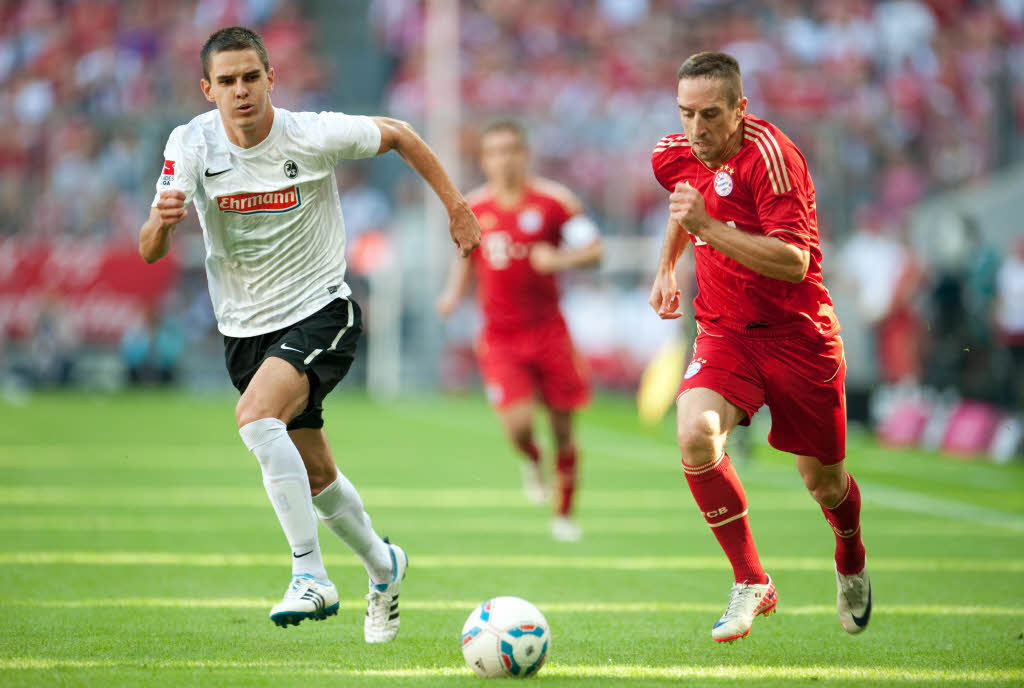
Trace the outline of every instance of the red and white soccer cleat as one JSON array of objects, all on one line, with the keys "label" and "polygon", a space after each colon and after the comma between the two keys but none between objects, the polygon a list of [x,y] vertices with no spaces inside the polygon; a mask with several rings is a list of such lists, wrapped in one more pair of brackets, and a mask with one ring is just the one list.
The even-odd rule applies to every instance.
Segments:
[{"label": "red and white soccer cleat", "polygon": [[769,616],[776,610],[777,594],[774,584],[769,575],[767,584],[751,584],[735,583],[731,589],[729,603],[723,615],[715,624],[712,630],[712,638],[718,642],[726,642],[746,637],[750,632],[754,618],[759,615]]}]

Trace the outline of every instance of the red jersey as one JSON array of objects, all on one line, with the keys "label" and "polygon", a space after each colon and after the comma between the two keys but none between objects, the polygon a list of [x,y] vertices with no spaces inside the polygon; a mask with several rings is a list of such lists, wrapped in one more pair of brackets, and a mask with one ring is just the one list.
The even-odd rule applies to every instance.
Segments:
[{"label": "red jersey", "polygon": [[694,300],[695,317],[699,323],[716,325],[741,332],[755,329],[759,335],[805,330],[829,337],[840,331],[830,295],[823,283],[816,216],[814,187],[802,154],[785,134],[767,121],[746,114],[742,146],[726,163],[713,170],[693,155],[685,134],[670,134],[659,141],[651,157],[656,178],[670,192],[683,180],[702,193],[708,215],[743,232],[772,236],[809,251],[809,265],[804,281],[794,284],[760,275],[691,235],[694,248],[698,293]]},{"label": "red jersey", "polygon": [[553,274],[541,274],[534,270],[529,260],[530,250],[534,243],[545,242],[558,246],[562,240],[562,227],[573,214],[569,209],[560,187],[544,180],[530,180],[525,187],[520,201],[511,207],[501,207],[487,187],[471,195],[469,201],[481,227],[480,247],[472,254],[478,282],[477,289],[486,329],[493,331],[524,330],[555,322],[562,322],[557,281]]}]

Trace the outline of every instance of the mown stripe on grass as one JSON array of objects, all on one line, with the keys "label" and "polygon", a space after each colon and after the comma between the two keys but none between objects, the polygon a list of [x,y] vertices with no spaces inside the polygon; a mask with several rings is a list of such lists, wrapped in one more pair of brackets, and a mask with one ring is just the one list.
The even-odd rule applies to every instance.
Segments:
[{"label": "mown stripe on grass", "polygon": [[[44,489],[36,487],[0,487],[0,505],[25,506],[90,506],[162,508],[207,506],[220,507],[254,507],[265,508],[269,506],[264,491],[256,486],[249,488],[225,487],[91,487],[48,486]],[[371,488],[360,488],[360,494],[368,508],[462,509],[467,508],[505,508],[536,509],[523,496],[519,488]],[[588,511],[661,511],[678,509],[690,514],[696,509],[684,485],[676,489],[594,489],[586,491],[581,498]],[[794,500],[791,494],[780,493],[776,495],[764,495],[758,500],[757,511],[808,511],[808,503]]]},{"label": "mown stripe on grass", "polygon": [[[541,569],[665,570],[722,570],[726,565],[722,556],[610,557],[606,556],[496,555],[438,555],[422,554],[412,558],[412,565],[419,568],[446,569],[457,567],[471,567]],[[284,559],[278,554],[232,554],[120,551],[104,552],[76,551],[39,551],[35,552],[0,552],[0,565],[140,565],[222,567],[280,566]],[[991,560],[964,558],[871,558],[871,571],[920,572],[936,572],[940,571],[1024,573],[1024,559]],[[834,562],[828,557],[766,557],[764,561],[767,570],[812,571],[834,570]],[[329,556],[324,560],[332,566],[362,567],[362,563],[352,556]]]},{"label": "mown stripe on grass", "polygon": [[[37,531],[86,533],[91,532],[180,533],[184,530],[181,522],[162,515],[116,514],[85,514],[71,510],[64,514],[55,514],[48,508],[47,513],[0,515],[0,531],[28,532]],[[546,512],[533,514],[525,513],[513,520],[489,516],[480,520],[468,520],[453,514],[439,516],[426,514],[409,524],[409,530],[421,533],[493,534],[497,533],[546,535],[550,530],[550,520]],[[686,514],[675,513],[668,517],[582,517],[581,523],[588,534],[658,534],[703,533],[708,529],[703,519]],[[897,526],[887,526],[882,530],[872,529],[871,540],[917,538],[953,538],[960,537],[996,539],[1021,537],[1015,532],[963,524],[942,524],[929,521]],[[188,532],[228,533],[253,530],[251,520],[227,520],[220,516],[206,515],[199,517],[193,514],[188,519]],[[805,532],[806,524],[803,520],[773,524],[773,534],[777,536],[789,532]]]},{"label": "mown stripe on grass", "polygon": [[[106,598],[66,600],[13,598],[0,600],[0,607],[77,609],[117,608],[257,609],[270,608],[278,600],[257,598]],[[539,601],[535,604],[547,613],[719,613],[723,605],[714,603],[662,602],[599,602],[579,601],[573,602]],[[877,616],[999,616],[1024,617],[1024,608],[971,605],[939,605],[887,604],[875,610]],[[460,600],[407,600],[401,605],[406,609],[417,611],[472,611],[480,601]],[[835,615],[835,607],[830,605],[779,606],[780,613],[791,615]],[[342,609],[362,610],[366,606],[363,600],[342,600],[338,603]]]},{"label": "mown stripe on grass", "polygon": [[[667,679],[686,679],[733,680],[753,678],[760,679],[807,679],[973,683],[1024,680],[1024,669],[978,669],[970,670],[910,669],[898,667],[857,667],[833,665],[799,666],[742,665],[736,666],[671,666],[615,665],[579,666],[551,663],[542,670],[542,675],[567,678]],[[433,678],[473,675],[466,667],[416,667],[382,670],[353,669],[295,662],[211,660],[82,660],[20,657],[0,659],[0,670],[117,669],[173,670],[178,669],[279,671],[294,674],[361,677],[404,678]]]},{"label": "mown stripe on grass", "polygon": [[[82,487],[48,486],[44,489],[33,487],[0,487],[0,505],[61,508],[76,507],[100,507],[113,510],[146,508],[153,509],[212,507],[267,509],[266,493],[256,488],[210,487]],[[427,511],[473,509],[513,509],[532,512],[535,508],[526,501],[518,488],[366,488],[359,490],[368,509],[406,509]],[[1019,532],[1024,531],[1024,516],[927,497],[906,491],[899,491],[877,501],[871,510],[873,516],[883,512],[909,512],[945,521],[958,520]],[[586,513],[655,511],[670,517],[681,515],[692,516],[694,512],[692,499],[684,488],[674,489],[590,489],[581,494],[581,507]],[[811,513],[814,509],[811,500],[795,498],[796,490],[775,490],[772,494],[759,494],[750,512],[790,512]]]}]

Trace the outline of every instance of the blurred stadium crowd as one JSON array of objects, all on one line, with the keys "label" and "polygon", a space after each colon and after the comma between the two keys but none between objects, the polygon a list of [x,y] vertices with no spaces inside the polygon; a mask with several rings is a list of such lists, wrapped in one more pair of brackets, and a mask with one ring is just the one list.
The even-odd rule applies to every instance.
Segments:
[{"label": "blurred stadium crowd", "polygon": [[[1024,226],[1012,237],[995,237],[984,231],[985,217],[959,218],[959,258],[937,266],[907,232],[907,215],[922,200],[978,182],[1024,158],[1024,0],[768,0],[756,3],[702,0],[481,0],[459,3],[464,187],[476,183],[474,140],[479,126],[492,116],[514,114],[529,126],[536,170],[566,183],[583,197],[607,236],[650,237],[661,234],[667,212],[664,195],[650,174],[649,151],[662,134],[679,129],[674,98],[675,71],[683,58],[700,48],[728,51],[740,60],[751,111],[780,125],[806,154],[815,180],[828,275],[847,331],[862,334],[868,350],[850,372],[855,386],[924,384],[1019,410],[1024,392]],[[14,244],[79,241],[132,244],[150,202],[169,128],[208,108],[199,91],[198,48],[220,25],[245,24],[262,32],[278,76],[273,102],[289,109],[344,109],[334,75],[353,81],[387,75],[373,86],[380,100],[363,106],[422,125],[425,105],[425,3],[420,0],[378,0],[334,6],[332,16],[361,22],[379,72],[336,62],[331,28],[320,18],[326,3],[273,0],[199,0],[188,2],[85,0],[0,0],[0,248],[0,331],[13,339],[39,337],[73,351],[88,335],[89,327],[56,335],[61,292],[40,283],[28,307],[3,292],[3,258]],[[183,249],[184,285],[169,304],[150,303],[119,339],[127,367],[144,378],[174,379],[184,337],[211,337],[214,328],[203,290],[199,245]],[[401,175],[368,177],[359,166],[339,174],[343,207],[353,243],[419,207]],[[631,273],[607,275],[571,286],[567,295],[582,329],[602,319],[588,316],[611,298],[643,333],[648,274],[639,266]],[[599,380],[612,387],[630,388],[657,338],[592,331],[577,335],[591,344]],[[18,290],[17,277],[7,275],[8,291]],[[51,371],[39,379],[62,379]]]}]

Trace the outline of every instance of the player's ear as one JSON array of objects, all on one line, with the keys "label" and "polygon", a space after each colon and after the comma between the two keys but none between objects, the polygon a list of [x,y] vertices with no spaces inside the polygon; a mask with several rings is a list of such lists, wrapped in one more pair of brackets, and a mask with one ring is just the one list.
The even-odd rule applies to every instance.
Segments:
[{"label": "player's ear", "polygon": [[204,78],[200,83],[201,89],[206,100],[210,102],[215,102],[215,98],[211,95],[211,88],[212,84]]},{"label": "player's ear", "polygon": [[273,90],[274,83],[275,77],[275,72],[273,67],[269,67],[267,71],[268,87],[268,92]]}]

